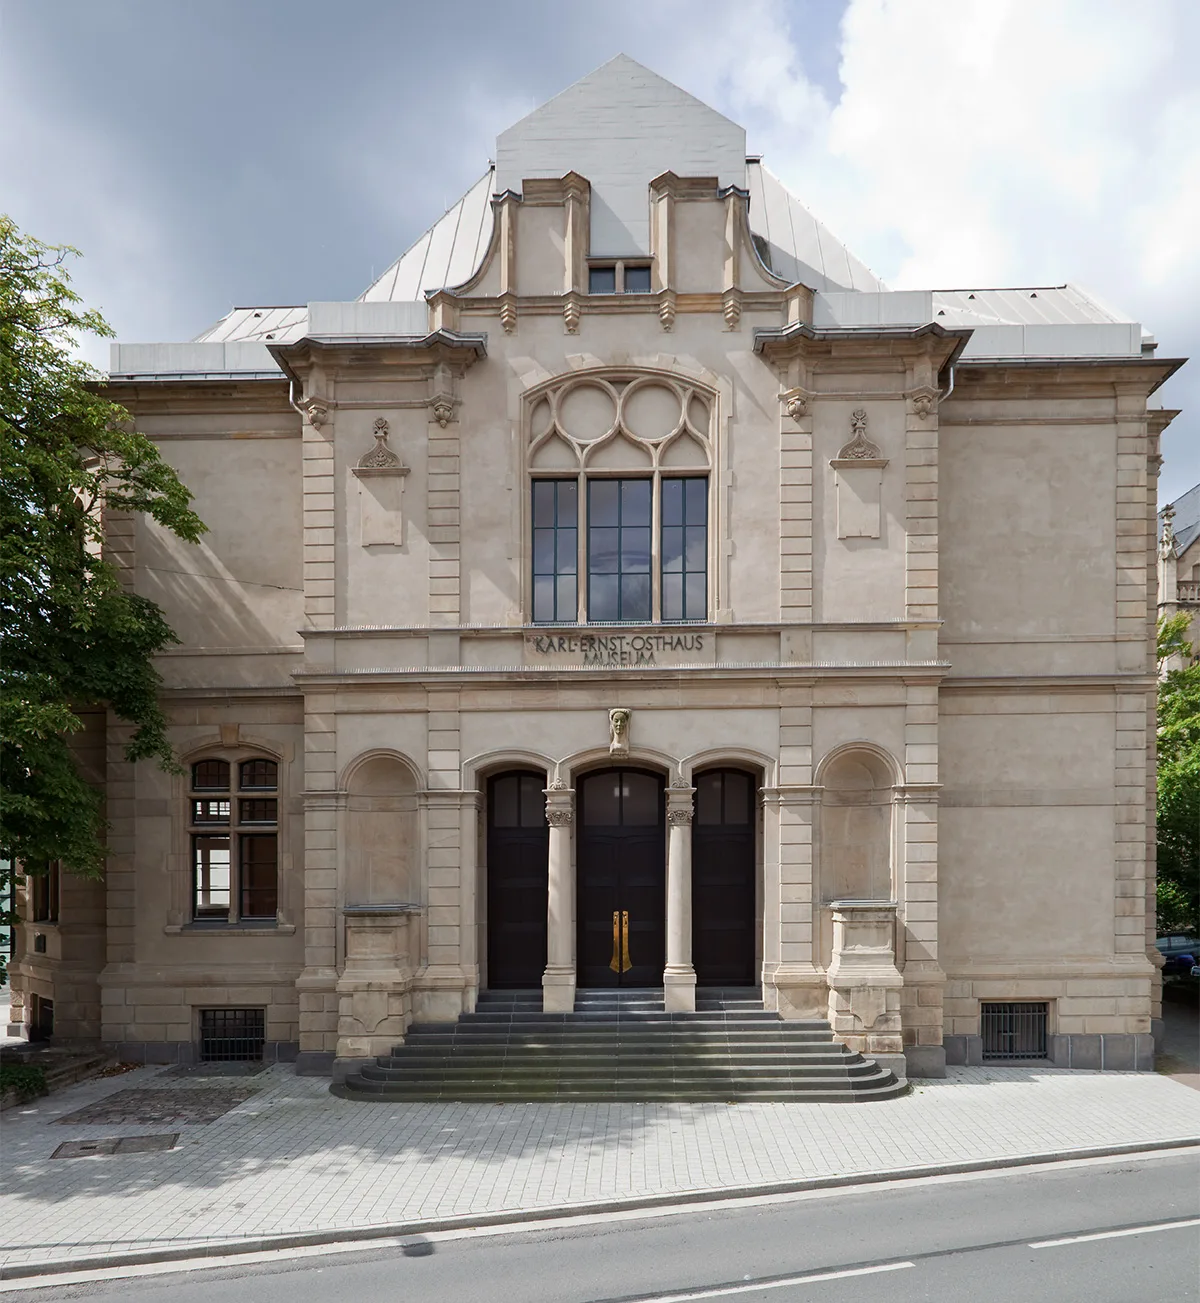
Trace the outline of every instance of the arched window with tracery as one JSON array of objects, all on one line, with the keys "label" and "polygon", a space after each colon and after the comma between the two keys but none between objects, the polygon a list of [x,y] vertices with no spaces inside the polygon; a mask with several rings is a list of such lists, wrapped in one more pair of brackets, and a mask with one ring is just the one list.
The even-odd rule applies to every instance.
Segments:
[{"label": "arched window with tracery", "polygon": [[528,466],[531,479],[531,526],[530,613],[533,623],[671,623],[708,621],[713,606],[713,503],[710,488],[714,395],[685,379],[660,375],[607,373],[568,377],[536,393],[528,410]]},{"label": "arched window with tracery", "polygon": [[278,904],[278,762],[259,756],[235,761],[214,756],[193,763],[190,771],[189,816],[192,874],[192,918],[195,923],[230,924],[276,921]]}]

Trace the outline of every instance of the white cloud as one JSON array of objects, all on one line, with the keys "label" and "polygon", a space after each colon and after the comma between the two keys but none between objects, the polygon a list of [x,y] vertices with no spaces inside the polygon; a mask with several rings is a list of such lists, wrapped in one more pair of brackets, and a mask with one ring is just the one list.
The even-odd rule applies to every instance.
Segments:
[{"label": "white cloud", "polygon": [[[1200,353],[1200,237],[1200,95],[1193,70],[1200,55],[1200,7],[1191,0],[1155,0],[1135,6],[1107,0],[850,0],[841,26],[841,97],[831,106],[805,75],[802,51],[782,2],[759,0],[707,35],[709,81],[719,107],[747,125],[750,145],[854,252],[896,289],[1077,282],[1154,331],[1163,357]],[[1200,440],[1194,435],[1200,404],[1200,357],[1163,391],[1164,404],[1186,408],[1166,440],[1163,491],[1169,498],[1200,480]]]}]

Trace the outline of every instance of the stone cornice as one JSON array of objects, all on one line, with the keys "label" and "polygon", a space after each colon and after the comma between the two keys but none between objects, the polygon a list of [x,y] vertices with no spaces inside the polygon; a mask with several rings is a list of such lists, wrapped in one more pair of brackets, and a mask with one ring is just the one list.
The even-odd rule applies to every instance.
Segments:
[{"label": "stone cornice", "polygon": [[332,368],[386,365],[390,368],[411,368],[426,369],[443,363],[460,372],[487,354],[487,335],[482,333],[461,333],[440,329],[421,337],[359,335],[355,336],[307,336],[293,343],[268,345],[272,355],[290,378],[298,381],[316,363]]},{"label": "stone cornice", "polygon": [[1068,396],[1075,385],[1090,396],[1095,396],[1097,385],[1106,383],[1133,387],[1146,396],[1152,393],[1182,366],[1187,359],[1162,359],[1144,356],[967,359],[956,364],[956,397],[1001,396],[1015,398],[1052,395],[1060,397]]},{"label": "stone cornice", "polygon": [[936,322],[915,326],[879,326],[844,328],[817,328],[800,321],[780,328],[757,328],[754,333],[754,352],[777,366],[798,359],[814,359],[836,353],[842,356],[878,356],[883,353],[909,357],[928,356],[937,371],[955,362],[971,336],[970,329],[947,329]]}]

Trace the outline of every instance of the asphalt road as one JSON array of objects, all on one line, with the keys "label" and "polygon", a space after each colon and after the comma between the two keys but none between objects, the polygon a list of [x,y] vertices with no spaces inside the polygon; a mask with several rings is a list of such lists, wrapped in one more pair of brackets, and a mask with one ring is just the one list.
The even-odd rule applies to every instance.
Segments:
[{"label": "asphalt road", "polygon": [[682,1211],[673,1215],[619,1214],[571,1225],[509,1233],[445,1233],[387,1248],[280,1258],[270,1263],[127,1278],[20,1291],[7,1297],[38,1301],[80,1298],[142,1303],[325,1303],[331,1300],[444,1303],[585,1303],[610,1300],[668,1303],[729,1299],[742,1303],[825,1303],[886,1297],[888,1303],[1071,1300],[1102,1303],[1200,1300],[1200,1150],[1180,1156],[1095,1161],[961,1178],[944,1178]]}]

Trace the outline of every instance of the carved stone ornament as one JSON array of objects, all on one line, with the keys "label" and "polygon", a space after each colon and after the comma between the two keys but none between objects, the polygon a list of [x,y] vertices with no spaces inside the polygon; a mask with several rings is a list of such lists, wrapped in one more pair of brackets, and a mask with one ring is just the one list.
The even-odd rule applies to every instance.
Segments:
[{"label": "carved stone ornament", "polygon": [[742,310],[740,294],[736,289],[726,290],[723,299],[723,314],[727,330],[734,330],[738,328]]},{"label": "carved stone ornament", "polygon": [[433,401],[432,406],[433,418],[441,428],[446,428],[453,418],[454,408],[451,399],[440,397]]},{"label": "carved stone ornament", "polygon": [[566,782],[560,777],[556,776],[547,784],[547,790],[552,791],[563,791],[568,790]]},{"label": "carved stone ornament", "polygon": [[798,422],[809,414],[810,406],[810,396],[804,392],[794,394],[786,400],[786,414],[793,420]]},{"label": "carved stone ornament", "polygon": [[373,432],[376,442],[374,447],[365,454],[358,463],[358,469],[373,471],[401,470],[401,459],[388,445],[389,427],[387,420],[381,417],[376,419],[374,423]]},{"label": "carved stone ornament", "polygon": [[690,792],[693,786],[683,776],[681,772],[672,779],[669,785],[671,789],[678,791],[681,790]]},{"label": "carved stone ornament", "polygon": [[565,808],[552,808],[547,810],[546,818],[548,822],[551,826],[558,827],[570,826],[573,822],[573,810]]},{"label": "carved stone ornament", "polygon": [[1162,535],[1159,546],[1159,556],[1165,560],[1177,555],[1176,544],[1173,528],[1173,520],[1176,513],[1173,504],[1167,504],[1162,511],[1163,525]]},{"label": "carved stone ornament", "polygon": [[667,810],[667,825],[690,825],[693,820],[693,812],[690,806],[673,806]]},{"label": "carved stone ornament", "polygon": [[567,334],[573,335],[578,334],[581,318],[581,307],[578,298],[571,294],[565,301],[563,308],[564,327]]},{"label": "carved stone ornament", "polygon": [[837,455],[837,461],[875,461],[882,460],[881,449],[866,437],[867,415],[865,409],[856,409],[852,414],[852,439],[840,449]]},{"label": "carved stone ornament", "polygon": [[516,328],[517,320],[517,314],[515,304],[510,300],[506,299],[501,305],[500,312],[500,322],[505,334],[512,334]]},{"label": "carved stone ornament", "polygon": [[303,404],[304,411],[310,424],[318,429],[328,422],[329,407],[325,402],[317,398],[309,398]]},{"label": "carved stone ornament", "polygon": [[658,308],[658,314],[661,326],[664,332],[672,332],[675,323],[677,312],[676,295],[671,291],[665,291],[660,301]]},{"label": "carved stone ornament", "polygon": [[628,738],[631,712],[627,709],[616,708],[609,711],[610,736],[610,755],[617,756],[627,756],[629,749]]},{"label": "carved stone ornament", "polygon": [[926,420],[933,410],[935,395],[928,391],[923,391],[914,395],[912,399],[914,412],[920,420]]}]

